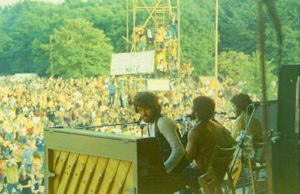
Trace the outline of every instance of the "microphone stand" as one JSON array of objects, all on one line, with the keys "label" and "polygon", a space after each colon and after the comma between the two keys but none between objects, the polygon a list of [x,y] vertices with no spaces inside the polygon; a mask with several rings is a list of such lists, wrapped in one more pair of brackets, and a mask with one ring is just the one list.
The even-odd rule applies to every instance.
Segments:
[{"label": "microphone stand", "polygon": [[148,124],[144,123],[142,124],[138,124],[140,125],[141,133],[141,137],[145,136],[144,135],[144,126]]},{"label": "microphone stand", "polygon": [[[256,111],[257,106],[254,104],[249,104],[247,108],[247,112],[248,112],[249,106],[253,106],[254,108],[252,112],[248,122],[244,131],[244,133],[242,133],[241,139],[238,145],[238,149],[236,153],[233,161],[229,171],[229,175],[231,175],[233,169],[237,159],[241,150],[242,150],[242,162],[243,165],[244,155],[244,151],[241,149],[245,148],[244,147],[244,144],[249,128],[252,121],[254,117],[254,115]],[[243,169],[243,166],[242,167]]]},{"label": "microphone stand", "polygon": [[138,121],[136,122],[119,123],[105,124],[94,126],[88,126],[80,127],[76,127],[76,129],[83,129],[87,130],[93,128],[100,128],[110,126],[116,126],[121,125],[121,126],[136,125],[140,125],[140,127],[144,127],[146,124],[147,123],[142,123],[141,125],[140,121]]}]

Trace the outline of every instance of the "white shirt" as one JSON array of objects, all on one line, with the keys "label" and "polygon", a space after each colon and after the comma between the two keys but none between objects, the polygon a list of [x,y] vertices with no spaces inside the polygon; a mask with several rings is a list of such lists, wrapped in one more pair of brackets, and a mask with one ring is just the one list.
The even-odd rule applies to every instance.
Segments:
[{"label": "white shirt", "polygon": [[[161,134],[165,137],[171,148],[171,153],[169,157],[164,163],[167,173],[170,173],[179,163],[185,155],[185,153],[184,148],[177,134],[177,127],[176,123],[172,120],[166,117],[162,117],[158,119],[157,125],[159,130]],[[151,137],[155,137],[155,123],[151,123],[149,127],[148,135]]]}]

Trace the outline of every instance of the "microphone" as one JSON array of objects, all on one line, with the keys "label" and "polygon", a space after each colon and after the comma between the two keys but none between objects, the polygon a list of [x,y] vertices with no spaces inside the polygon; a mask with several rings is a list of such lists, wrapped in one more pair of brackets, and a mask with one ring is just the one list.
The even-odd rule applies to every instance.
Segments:
[{"label": "microphone", "polygon": [[185,114],[184,117],[178,118],[173,120],[176,122],[189,121],[196,119],[195,118],[195,117],[193,113],[191,114]]},{"label": "microphone", "polygon": [[248,105],[249,106],[254,106],[252,107],[256,108],[260,106],[261,106],[260,102],[253,102]]},{"label": "microphone", "polygon": [[173,120],[176,122],[181,122],[186,120],[183,118],[178,118]]},{"label": "microphone", "polygon": [[216,114],[226,115],[228,113],[221,111],[215,111],[215,115]]},{"label": "microphone", "polygon": [[237,117],[226,117],[226,119],[233,120],[237,119],[235,118]]},{"label": "microphone", "polygon": [[142,117],[141,116],[138,120],[138,121],[135,122],[139,125],[141,123],[142,119]]},{"label": "microphone", "polygon": [[190,114],[186,114],[185,117],[186,118],[190,120],[194,120],[195,118],[195,113],[193,112]]}]

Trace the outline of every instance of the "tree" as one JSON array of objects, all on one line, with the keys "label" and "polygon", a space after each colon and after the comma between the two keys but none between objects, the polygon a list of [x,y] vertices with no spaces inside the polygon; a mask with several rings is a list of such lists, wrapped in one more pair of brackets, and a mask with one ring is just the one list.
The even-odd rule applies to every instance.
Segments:
[{"label": "tree", "polygon": [[[247,0],[224,0],[220,2],[219,25],[220,38],[219,51],[222,52],[233,51],[242,52],[249,55],[257,50],[256,46],[257,38],[257,4],[255,1]],[[280,0],[276,2],[276,11],[280,21],[283,37],[283,64],[300,63],[300,44],[299,21],[300,1],[296,0]],[[276,31],[269,15],[267,13],[265,18],[266,24],[265,35],[266,60],[271,61],[271,65],[274,69],[276,75],[279,69],[278,62],[278,54],[279,46]]]},{"label": "tree", "polygon": [[[282,55],[283,59],[282,64],[293,64],[300,63],[300,30],[299,32],[300,26],[299,14],[300,10],[300,1],[296,0],[289,0],[285,1],[281,0],[276,2],[276,10],[280,21],[282,33],[283,44],[282,51],[283,51]],[[278,62],[278,54],[279,46],[276,31],[269,15],[266,19],[267,23],[266,32],[266,55],[267,59],[272,60],[272,64],[275,68],[277,73],[279,69]]]},{"label": "tree", "polygon": [[43,49],[48,51],[52,56],[53,70],[51,66],[47,69],[48,73],[53,73],[54,76],[61,76],[67,78],[71,77],[76,78],[95,76],[102,75],[108,75],[110,67],[110,61],[113,47],[107,43],[109,40],[104,34],[102,30],[94,28],[92,23],[86,21],[78,18],[79,19],[65,19],[65,25],[59,30],[54,30],[54,33],[52,42],[48,44],[40,45]]},{"label": "tree", "polygon": [[257,35],[256,31],[257,25],[257,10],[255,1],[247,0],[242,0],[244,1],[238,0],[235,1],[231,0],[224,0],[219,2],[219,38],[220,36],[219,50],[220,52],[229,51],[233,51],[242,52],[246,54],[251,55],[251,53],[256,51],[256,45]]},{"label": "tree", "polygon": [[0,53],[3,52],[11,46],[11,41],[12,41],[10,37],[5,33],[2,31],[0,31]]},{"label": "tree", "polygon": [[[94,1],[89,1],[81,5],[81,7],[75,8],[73,3],[73,7],[65,7],[68,11],[67,16],[69,18],[82,18],[93,23],[93,27],[103,30],[106,36],[110,39],[110,43],[114,48],[114,52],[126,52],[126,42],[122,38],[126,33],[126,7],[125,5],[126,1],[116,2],[111,3],[104,6],[99,3],[91,3]],[[69,4],[66,5],[69,6]]]},{"label": "tree", "polygon": [[[261,77],[260,68],[258,60],[257,53],[252,53],[252,55],[248,55],[241,52],[230,51],[228,52],[222,52],[219,57],[219,72],[224,81],[232,85],[243,85],[243,93],[253,93],[258,94],[258,97],[261,98],[261,87],[260,83]],[[266,72],[268,89],[267,91],[269,98],[275,98],[277,94],[276,81],[275,75],[272,72],[274,68],[270,65],[272,61],[266,61]]]},{"label": "tree", "polygon": [[49,34],[53,32],[53,29],[62,23],[62,18],[57,16],[62,10],[56,5],[48,3],[25,1],[27,2],[19,3],[11,7],[7,7],[1,12],[2,25],[0,25],[4,34],[10,38],[10,43],[0,55],[0,66],[4,66],[9,73],[24,72],[37,73],[40,75],[44,76],[49,63],[49,56],[45,51],[40,48],[40,44],[44,44],[49,42]]},{"label": "tree", "polygon": [[[35,72],[42,76],[49,75],[47,71],[50,64],[49,57],[49,51],[41,49],[40,45],[49,44],[49,35],[54,33],[54,29],[59,29],[64,23],[65,19],[72,19],[81,18],[92,23],[94,28],[102,30],[108,39],[107,43],[111,44],[114,48],[113,52],[126,52],[126,42],[122,38],[126,33],[126,1],[114,0],[109,1],[89,0],[84,1],[80,0],[69,0],[62,4],[57,4],[26,0],[4,8],[0,10],[0,55],[0,69],[9,73],[22,72]],[[214,66],[215,2],[203,0],[186,0],[181,2],[180,12],[181,32],[181,43],[182,61],[189,61],[195,69],[195,74],[208,75],[213,75]],[[219,53],[233,51],[251,56],[253,52],[256,53],[257,29],[257,13],[256,2],[251,0],[224,0],[219,2]],[[299,63],[300,59],[300,46],[299,19],[300,1],[296,0],[276,0],[277,12],[281,21],[283,37],[283,64]],[[266,60],[271,62],[274,75],[278,72],[278,65],[277,61],[278,51],[278,43],[275,30],[270,20],[269,16],[266,16]],[[136,24],[138,25],[143,23],[149,14],[141,12],[136,19]],[[155,1],[152,0],[144,0],[149,5]],[[132,23],[132,17],[128,20]],[[174,4],[175,0],[171,0]],[[166,24],[168,19],[166,16]],[[129,26],[133,26],[130,22]]]},{"label": "tree", "polygon": [[181,49],[183,56],[183,61],[187,61],[191,62],[191,65],[195,67],[195,73],[205,75],[212,75],[214,68],[214,36],[215,32],[214,25],[214,4],[210,1],[200,0],[200,2],[193,0],[187,0],[182,2],[181,11],[182,9],[181,22]]}]

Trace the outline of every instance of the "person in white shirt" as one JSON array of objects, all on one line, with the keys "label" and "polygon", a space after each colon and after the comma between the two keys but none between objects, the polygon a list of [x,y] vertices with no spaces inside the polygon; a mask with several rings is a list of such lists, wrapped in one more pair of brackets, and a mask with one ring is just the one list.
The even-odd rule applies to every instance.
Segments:
[{"label": "person in white shirt", "polygon": [[158,101],[158,97],[154,94],[150,92],[139,92],[134,98],[134,103],[135,111],[140,114],[144,122],[149,123],[148,130],[148,135],[156,138],[158,143],[167,173],[178,173],[183,171],[188,164],[188,163],[183,145],[181,142],[180,135],[176,123],[171,119],[161,115],[161,106]]}]

